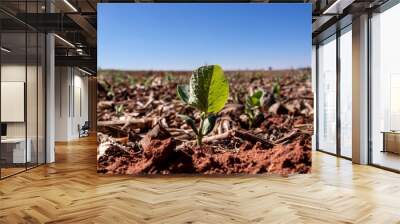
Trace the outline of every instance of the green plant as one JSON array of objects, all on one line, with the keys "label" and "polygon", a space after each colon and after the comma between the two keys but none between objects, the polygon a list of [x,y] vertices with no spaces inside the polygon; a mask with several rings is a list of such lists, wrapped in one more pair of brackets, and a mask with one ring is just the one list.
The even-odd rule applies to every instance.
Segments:
[{"label": "green plant", "polygon": [[115,95],[112,87],[110,87],[107,91],[107,96],[113,98],[115,97]]},{"label": "green plant", "polygon": [[113,86],[106,81],[105,80],[103,76],[101,75],[99,79],[98,78],[98,83],[101,87],[102,88],[103,88],[106,93],[107,98],[109,98],[113,99],[115,95],[113,90]]},{"label": "green plant", "polygon": [[202,143],[202,138],[213,130],[217,118],[216,114],[224,107],[229,95],[229,84],[220,65],[210,65],[208,66],[202,66],[194,71],[190,79],[189,85],[179,85],[177,88],[177,95],[183,102],[199,110],[200,114],[200,123],[199,128],[196,127],[194,118],[186,115],[179,115],[193,130],[197,137],[197,143],[200,147]]},{"label": "green plant", "polygon": [[256,90],[252,95],[248,95],[246,99],[245,106],[245,114],[246,114],[248,118],[249,128],[253,128],[252,127],[257,116],[259,112],[260,111],[258,111],[261,106],[262,99],[264,95],[264,92],[261,90]]},{"label": "green plant", "polygon": [[117,86],[118,85],[122,83],[124,83],[125,79],[125,74],[121,72],[116,72],[116,73],[112,75],[112,78],[113,84]]},{"label": "green plant", "polygon": [[261,72],[256,72],[255,71],[254,76],[253,78],[258,79],[262,79],[263,77],[263,73]]},{"label": "green plant", "polygon": [[311,77],[309,73],[301,71],[300,78],[299,78],[301,82],[303,82],[308,81]]},{"label": "green plant", "polygon": [[146,87],[149,87],[152,83],[154,79],[154,77],[152,76],[147,78],[146,78],[143,85]]},{"label": "green plant", "polygon": [[276,79],[275,79],[272,90],[273,93],[275,98],[277,99],[280,98],[280,90],[281,92],[280,79],[278,78]]},{"label": "green plant", "polygon": [[165,74],[165,81],[166,83],[170,83],[174,81],[174,75],[173,77],[172,73],[168,72]]},{"label": "green plant", "polygon": [[135,86],[136,82],[136,78],[134,76],[130,75],[128,77],[128,81],[131,88],[133,88]]},{"label": "green plant", "polygon": [[116,114],[117,117],[121,117],[123,115],[124,109],[124,105],[120,104],[121,105],[115,105],[114,110],[115,108]]}]

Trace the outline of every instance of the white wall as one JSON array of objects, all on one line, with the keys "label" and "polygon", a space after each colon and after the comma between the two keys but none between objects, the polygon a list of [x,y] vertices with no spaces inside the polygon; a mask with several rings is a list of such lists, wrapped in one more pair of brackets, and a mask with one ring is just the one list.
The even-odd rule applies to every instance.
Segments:
[{"label": "white wall", "polygon": [[69,92],[69,68],[65,67],[56,67],[55,70],[55,114],[55,141],[68,141],[69,124],[68,126],[69,108],[68,102],[69,98],[68,94]]},{"label": "white wall", "polygon": [[86,76],[82,76],[82,73],[76,74],[77,69],[76,71],[75,69],[74,81],[73,86],[74,84],[74,90],[73,94],[75,94],[76,95],[72,96],[74,100],[73,117],[71,125],[72,126],[71,135],[75,137],[73,138],[79,137],[78,128],[77,129],[78,124],[82,126],[85,122],[86,121],[88,121],[88,79]]},{"label": "white wall", "polygon": [[[26,68],[28,72],[28,73],[32,72],[34,68],[36,73],[36,68],[31,66],[25,67],[25,63],[24,65],[12,64],[3,64],[1,67],[1,81],[11,81],[26,82],[25,78],[26,74]],[[7,137],[25,137],[25,122],[7,122]],[[29,97],[30,93],[27,93],[28,97]],[[6,110],[6,108],[2,108],[2,110]],[[29,118],[28,116],[28,120],[32,120]],[[36,97],[36,93],[35,91],[35,95]]]},{"label": "white wall", "polygon": [[[1,80],[4,81],[18,81],[25,82],[26,69],[25,65],[12,64],[7,64],[9,65],[2,65],[1,68]],[[14,123],[7,123],[7,137],[25,137],[25,123],[23,122],[18,122]],[[1,110],[5,109],[7,108],[1,108],[3,109]]]},{"label": "white wall", "polygon": [[79,138],[78,125],[83,125],[85,121],[88,121],[88,78],[81,72],[78,69],[70,67],[56,67],[56,80],[55,87],[56,85],[55,98],[55,141],[67,141]]},{"label": "white wall", "polygon": [[[41,67],[14,63],[12,64],[2,64],[1,69],[1,82],[24,82],[26,85],[26,108],[25,103],[20,112],[24,113],[26,112],[27,117],[26,121],[18,122],[5,122],[7,125],[7,137],[12,138],[25,138],[25,134],[29,140],[31,150],[32,160],[35,163],[37,158],[39,163],[44,163],[44,153],[45,148],[44,135],[45,134],[44,127],[45,123],[43,110],[44,110],[44,92],[43,85],[44,87],[43,79],[44,75]],[[8,113],[14,113],[8,108],[0,108]],[[20,93],[24,95],[24,90]],[[2,98],[7,96],[2,95]]]}]

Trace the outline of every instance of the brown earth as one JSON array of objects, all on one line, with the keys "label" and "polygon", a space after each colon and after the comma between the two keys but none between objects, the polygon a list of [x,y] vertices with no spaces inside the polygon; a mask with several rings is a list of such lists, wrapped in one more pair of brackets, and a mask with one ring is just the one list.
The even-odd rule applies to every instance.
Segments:
[{"label": "brown earth", "polygon": [[[176,142],[174,138],[168,137],[164,139],[157,136],[150,137],[150,134],[145,136],[141,142],[142,150],[127,152],[116,143],[113,147],[109,147],[99,159],[99,171],[105,173],[132,174],[142,174],[146,173],[155,174],[188,173],[219,174],[226,174],[245,173],[249,174],[272,173],[287,175],[298,173],[308,173],[311,166],[311,150],[305,141],[298,141],[288,144],[279,144],[269,148],[264,147],[260,142],[254,143],[247,141],[244,142],[237,148],[226,150],[221,150],[214,147],[216,144],[199,147],[195,146],[184,146],[183,148],[176,150]],[[157,125],[153,130],[160,129]]]},{"label": "brown earth", "polygon": [[[190,128],[176,114],[186,114],[194,117],[199,123],[199,113],[176,99],[176,85],[187,81],[188,73],[178,73],[172,78],[164,74],[153,74],[146,79],[144,74],[106,75],[99,75],[98,108],[98,172],[109,174],[195,174],[249,174],[272,173],[284,175],[309,172],[311,168],[311,140],[313,116],[311,83],[309,77],[309,70],[284,71],[279,77],[263,73],[229,74],[230,94],[228,102],[222,111],[218,113],[218,119],[214,131],[203,139],[204,144],[200,147],[195,144],[195,137]],[[262,89],[265,93],[261,108],[252,128],[248,126],[248,119],[244,112],[244,98],[255,89]],[[272,91],[274,82],[280,84],[280,91],[278,95]]]}]

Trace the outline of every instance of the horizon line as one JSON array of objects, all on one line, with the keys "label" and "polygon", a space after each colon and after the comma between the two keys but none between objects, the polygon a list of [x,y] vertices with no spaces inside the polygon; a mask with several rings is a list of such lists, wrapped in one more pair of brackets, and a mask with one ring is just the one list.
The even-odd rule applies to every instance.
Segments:
[{"label": "horizon line", "polygon": [[[97,71],[116,70],[114,71],[133,71],[137,72],[144,71],[155,71],[153,72],[162,71],[174,71],[178,72],[180,71],[182,72],[193,71],[196,69],[175,69],[177,70],[171,69],[128,69],[110,68],[97,68]],[[311,66],[302,66],[300,67],[282,68],[272,69],[274,68],[270,69],[272,70],[263,68],[261,69],[255,68],[257,69],[223,69],[223,71],[279,71],[292,70],[307,69],[311,69]]]}]

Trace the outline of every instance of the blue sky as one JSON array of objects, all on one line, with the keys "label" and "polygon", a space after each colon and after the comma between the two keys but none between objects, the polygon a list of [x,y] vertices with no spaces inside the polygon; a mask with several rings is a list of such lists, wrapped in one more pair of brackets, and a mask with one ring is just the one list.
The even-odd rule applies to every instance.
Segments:
[{"label": "blue sky", "polygon": [[275,69],[311,66],[311,4],[237,4],[194,4],[114,4],[106,3],[98,5],[98,67],[105,69],[144,70],[192,70],[204,64],[220,64],[225,70],[236,69],[266,69],[270,66]]}]

